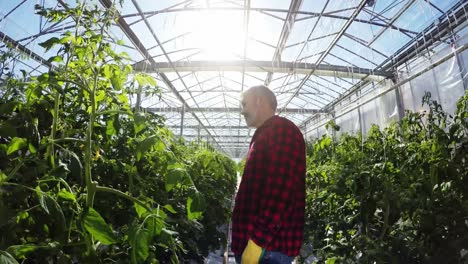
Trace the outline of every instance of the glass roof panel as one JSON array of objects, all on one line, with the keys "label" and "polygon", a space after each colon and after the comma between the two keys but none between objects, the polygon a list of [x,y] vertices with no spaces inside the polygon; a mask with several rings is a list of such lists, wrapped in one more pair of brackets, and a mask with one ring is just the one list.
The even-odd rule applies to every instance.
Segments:
[{"label": "glass roof panel", "polygon": [[291,0],[251,0],[251,7],[254,8],[264,8],[279,9],[283,9],[288,10]]},{"label": "glass roof panel", "polygon": [[[119,9],[127,28],[117,22],[108,32],[113,40],[111,45],[118,52],[127,52],[136,71],[147,71],[158,78],[157,84],[162,92],[162,97],[150,93],[143,95],[142,106],[168,117],[166,123],[173,127],[174,134],[179,134],[182,118],[181,111],[184,104],[190,105],[191,110],[183,115],[184,135],[195,138],[201,135],[209,141],[232,146],[225,151],[239,155],[244,154],[250,138],[242,138],[234,145],[218,135],[236,135],[245,137],[253,134],[254,129],[246,129],[244,119],[240,114],[239,101],[241,92],[251,86],[265,83],[276,93],[282,114],[299,124],[312,115],[312,110],[320,110],[334,102],[363,79],[365,75],[353,71],[371,70],[371,80],[376,80],[389,73],[374,71],[390,56],[412,41],[413,37],[439,18],[445,18],[441,14],[456,5],[468,9],[467,1],[447,0],[378,0],[374,1],[356,0],[341,1],[323,0],[284,1],[258,0],[245,1],[241,0],[162,0],[158,1],[126,0]],[[34,13],[34,6],[39,1],[26,1],[14,10],[19,1],[4,1],[0,9],[0,51],[6,50],[6,43],[16,45],[18,41],[26,56],[16,56],[13,71],[17,73],[21,69],[38,74],[48,70],[39,58],[31,59],[31,51],[46,60],[57,52],[56,47],[47,52],[38,44],[52,37],[58,37],[74,23],[71,19],[57,24],[47,22]],[[62,8],[60,1],[46,0],[45,7]],[[341,35],[350,17],[358,11],[357,17]],[[66,0],[67,5],[74,6],[76,1]],[[100,1],[94,0],[89,2],[102,7]],[[135,43],[141,43],[141,52],[135,47]],[[144,63],[145,58],[157,64]],[[372,85],[366,85],[365,89],[372,90]],[[143,57],[146,51],[152,58]],[[129,39],[133,33],[138,39]],[[315,70],[312,65],[320,61]],[[221,129],[230,126],[234,128]]]},{"label": "glass roof panel", "polygon": [[[442,14],[429,5],[426,1],[422,0],[416,0],[411,6],[395,23],[395,25],[401,27],[406,28],[410,28],[413,30],[418,32],[422,30],[426,27]],[[448,0],[444,2],[453,2],[455,1]],[[435,4],[436,1],[431,1]]]}]

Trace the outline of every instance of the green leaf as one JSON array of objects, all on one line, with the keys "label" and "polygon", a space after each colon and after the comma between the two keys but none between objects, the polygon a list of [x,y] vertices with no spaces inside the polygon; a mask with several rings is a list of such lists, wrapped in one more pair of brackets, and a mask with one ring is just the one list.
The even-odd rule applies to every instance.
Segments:
[{"label": "green leaf", "polygon": [[103,74],[106,79],[110,79],[112,76],[112,71],[110,66],[109,65],[105,65],[104,67],[103,65],[102,72]]},{"label": "green leaf", "polygon": [[175,168],[177,169],[173,169],[169,170],[166,176],[165,181],[165,188],[168,193],[170,191],[179,184],[181,184],[186,177],[186,173],[185,169],[179,168]]},{"label": "green leaf", "polygon": [[82,177],[82,171],[83,167],[79,158],[75,153],[69,150],[66,151],[70,158],[70,169],[72,177],[73,177],[76,179],[81,179]]},{"label": "green leaf", "polygon": [[41,82],[45,82],[49,81],[49,73],[44,73],[40,74],[37,78],[37,80]]},{"label": "green leaf", "polygon": [[135,134],[137,134],[145,128],[147,127],[147,123],[144,114],[140,113],[136,113],[134,117],[134,124]]},{"label": "green leaf", "polygon": [[135,79],[139,85],[139,86],[143,86],[147,85],[154,86],[152,87],[156,86],[156,82],[154,78],[153,77],[146,74],[145,74],[140,73],[135,75]]},{"label": "green leaf", "polygon": [[151,149],[154,146],[158,139],[156,135],[153,135],[146,138],[138,144],[137,149],[136,147],[137,155],[137,161],[139,161],[144,153]]},{"label": "green leaf", "polygon": [[53,175],[57,176],[61,178],[66,178],[70,171],[67,164],[65,163],[61,160],[59,160],[58,165],[58,166],[51,170],[53,171],[49,172]]},{"label": "green leaf", "polygon": [[59,63],[63,62],[63,60],[62,56],[54,56],[50,57],[47,61],[50,62],[55,62]]},{"label": "green leaf", "polygon": [[67,35],[63,37],[59,40],[59,43],[64,44],[66,44],[70,42],[74,41],[74,36],[68,35]]},{"label": "green leaf", "polygon": [[177,213],[173,207],[171,207],[173,206],[168,204],[164,206],[165,209],[174,214],[176,214]]},{"label": "green leaf", "polygon": [[21,213],[20,211],[16,217],[16,224],[20,223],[22,219],[23,220],[28,219],[29,217],[29,213],[26,211],[22,211]]},{"label": "green leaf", "polygon": [[149,244],[151,240],[150,232],[148,230],[141,228],[138,226],[131,231],[129,235],[130,240],[129,241],[132,248],[131,253],[131,257],[132,263],[142,263],[148,258],[149,254]]},{"label": "green leaf", "polygon": [[335,263],[337,259],[337,257],[331,257],[333,258],[328,258],[325,263],[328,264],[335,264]]},{"label": "green leaf", "polygon": [[39,201],[40,205],[45,212],[51,217],[51,223],[53,223],[54,227],[52,232],[55,237],[61,241],[65,238],[65,232],[66,228],[65,217],[62,210],[60,206],[49,194],[45,193],[40,190],[38,185],[36,188]]},{"label": "green leaf", "polygon": [[161,218],[156,216],[157,215],[154,215],[148,219],[146,223],[148,229],[152,237],[153,236],[159,235],[164,227],[164,222]]},{"label": "green leaf", "polygon": [[96,103],[98,103],[103,100],[106,96],[106,92],[103,90],[99,90],[96,95],[96,99],[95,97]]},{"label": "green leaf", "polygon": [[187,216],[189,220],[197,219],[202,216],[203,212],[206,208],[206,203],[204,197],[201,193],[194,189],[191,189],[189,193],[189,197],[187,199]]},{"label": "green leaf", "polygon": [[213,156],[208,153],[207,152],[209,151],[204,151],[207,153],[203,153],[206,155],[203,155],[203,160],[202,158],[203,166],[204,168],[208,168],[208,164],[209,165],[213,158]]},{"label": "green leaf", "polygon": [[16,109],[19,104],[20,106],[20,102],[15,101],[11,101],[9,102],[3,103],[0,106],[0,115],[9,114],[10,114]]},{"label": "green leaf", "polygon": [[33,244],[24,244],[22,245],[15,245],[8,247],[7,251],[14,255],[16,258],[23,259],[29,254],[45,246],[40,246]]},{"label": "green leaf", "polygon": [[119,91],[123,89],[123,82],[121,78],[120,77],[120,73],[117,74],[117,76],[115,70],[112,76],[111,75],[110,81],[112,86],[115,90]]},{"label": "green leaf", "polygon": [[57,37],[53,37],[44,42],[38,44],[42,47],[46,49],[46,53],[49,50],[55,45],[61,42],[60,41]]},{"label": "green leaf", "polygon": [[4,182],[8,179],[7,175],[1,170],[0,171],[0,184]]},{"label": "green leaf", "polygon": [[134,206],[138,216],[141,218],[144,214],[148,212],[144,207],[137,203],[134,203]]},{"label": "green leaf", "polygon": [[136,232],[132,246],[132,262],[135,263],[143,263],[148,258],[149,254],[149,244],[151,239],[149,231],[145,229],[140,229]]},{"label": "green leaf", "polygon": [[39,200],[39,202],[42,208],[46,213],[50,215],[51,210],[48,208],[52,205],[53,207],[53,202],[55,202],[50,196],[45,193],[42,192],[39,187],[36,187],[37,193]]},{"label": "green leaf", "polygon": [[92,208],[90,208],[86,215],[84,220],[84,224],[85,228],[89,233],[93,235],[96,240],[100,241],[103,245],[108,245],[112,244],[116,242],[113,232],[111,228],[104,220],[98,212]]},{"label": "green leaf", "polygon": [[178,232],[165,228],[164,227],[161,231],[161,235],[159,238],[163,244],[164,243],[165,245],[169,245],[173,243],[173,237],[178,235]]},{"label": "green leaf", "polygon": [[7,248],[7,251],[13,255],[17,258],[22,259],[26,258],[27,255],[37,250],[47,250],[45,251],[56,250],[60,245],[60,243],[56,242],[52,242],[50,243],[44,244],[42,245],[32,244],[14,245]]},{"label": "green leaf", "polygon": [[153,211],[154,214],[158,217],[164,220],[165,219],[167,218],[167,214],[162,210],[161,211],[158,207],[158,209],[154,210]]},{"label": "green leaf", "polygon": [[27,140],[23,138],[14,137],[10,143],[7,150],[7,155],[9,155],[26,146],[27,146]]},{"label": "green leaf", "polygon": [[158,153],[163,153],[164,149],[165,151],[166,146],[163,141],[157,141],[154,145],[154,150]]},{"label": "green leaf", "polygon": [[116,134],[117,132],[114,126],[114,122],[113,119],[111,119],[106,122],[106,135],[111,136]]},{"label": "green leaf", "polygon": [[38,152],[37,151],[35,147],[30,143],[28,144],[28,148],[30,152],[30,153],[34,154]]},{"label": "green leaf", "polygon": [[0,263],[5,264],[19,264],[8,252],[0,250]]},{"label": "green leaf", "polygon": [[71,201],[76,201],[76,198],[74,194],[64,189],[63,189],[58,193],[58,197],[59,197],[64,200]]},{"label": "green leaf", "polygon": [[124,105],[124,106],[129,104],[129,100],[127,94],[123,93],[118,95],[117,94],[117,98],[119,102],[123,105]]},{"label": "green leaf", "polygon": [[167,170],[178,169],[184,169],[184,165],[180,163],[176,162],[174,162],[172,163],[167,166]]}]

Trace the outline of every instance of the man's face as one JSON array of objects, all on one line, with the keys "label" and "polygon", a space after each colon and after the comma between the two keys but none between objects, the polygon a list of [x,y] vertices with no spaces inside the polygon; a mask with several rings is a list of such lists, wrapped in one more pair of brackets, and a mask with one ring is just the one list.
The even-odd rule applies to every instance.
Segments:
[{"label": "man's face", "polygon": [[247,92],[243,94],[241,101],[241,113],[244,117],[248,126],[251,127],[255,127],[255,125],[257,121],[258,112],[258,108],[259,104],[257,98],[251,93]]}]

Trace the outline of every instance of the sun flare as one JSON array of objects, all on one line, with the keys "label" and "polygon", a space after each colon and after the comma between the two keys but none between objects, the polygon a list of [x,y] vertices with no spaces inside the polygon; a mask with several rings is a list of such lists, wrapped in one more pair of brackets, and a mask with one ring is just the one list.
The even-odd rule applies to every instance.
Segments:
[{"label": "sun flare", "polygon": [[195,48],[199,48],[202,53],[204,58],[210,60],[226,60],[239,59],[243,54],[244,41],[243,18],[242,12],[209,10],[211,11],[200,11],[194,12],[187,16],[183,24],[188,27],[184,29],[189,32],[190,43],[193,43]]}]

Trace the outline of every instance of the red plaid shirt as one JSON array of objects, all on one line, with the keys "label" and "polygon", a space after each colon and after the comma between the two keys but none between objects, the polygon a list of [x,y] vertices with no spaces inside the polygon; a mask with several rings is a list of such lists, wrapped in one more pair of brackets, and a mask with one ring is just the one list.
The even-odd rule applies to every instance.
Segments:
[{"label": "red plaid shirt", "polygon": [[232,220],[232,240],[231,251],[240,256],[251,238],[255,243],[269,251],[278,251],[289,256],[297,256],[303,242],[304,215],[305,205],[305,171],[306,163],[304,138],[298,127],[284,117],[274,116],[256,130],[251,141],[243,175],[236,197]]}]

